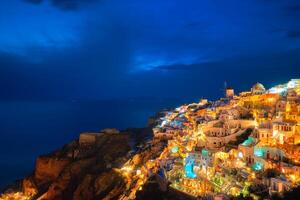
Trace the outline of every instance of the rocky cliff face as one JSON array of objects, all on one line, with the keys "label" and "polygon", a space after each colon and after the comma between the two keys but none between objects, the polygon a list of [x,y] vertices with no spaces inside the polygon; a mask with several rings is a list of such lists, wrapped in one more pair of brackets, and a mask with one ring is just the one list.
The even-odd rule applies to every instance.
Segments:
[{"label": "rocky cliff face", "polygon": [[34,195],[34,199],[43,200],[41,199],[54,200],[67,199],[86,200],[98,198],[99,199],[112,199],[120,195],[123,191],[125,187],[125,183],[121,175],[113,169],[118,168],[128,160],[127,154],[130,149],[129,142],[129,138],[128,134],[118,133],[104,133],[98,135],[95,143],[81,146],[77,140],[67,145],[51,154],[39,157],[36,162],[36,166],[33,175],[32,175],[22,180],[22,189],[24,194],[30,196]]},{"label": "rocky cliff face", "polygon": [[[124,200],[137,198],[136,194],[155,172],[156,168],[155,159],[160,156],[166,145],[166,141],[145,141],[145,138],[151,137],[152,129],[148,127],[143,129],[128,129],[123,133],[116,132],[111,129],[97,133],[83,133],[79,140],[74,141],[64,146],[60,149],[50,154],[41,156],[37,158],[34,172],[29,176],[25,178],[21,181],[21,189],[16,189],[4,194],[0,196],[0,199],[18,199],[57,200],[72,199],[76,200],[113,199],[120,199]],[[135,154],[131,150],[134,145]]]},{"label": "rocky cliff face", "polygon": [[71,163],[71,159],[67,158],[58,158],[54,156],[42,156],[36,159],[36,166],[34,174],[34,178],[38,186],[42,186],[43,185],[51,182],[58,178],[58,177],[62,171],[67,165]]}]

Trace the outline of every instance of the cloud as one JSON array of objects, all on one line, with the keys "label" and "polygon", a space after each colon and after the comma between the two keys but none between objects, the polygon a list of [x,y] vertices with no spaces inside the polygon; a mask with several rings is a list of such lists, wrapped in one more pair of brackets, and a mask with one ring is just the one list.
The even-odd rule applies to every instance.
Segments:
[{"label": "cloud", "polygon": [[300,16],[300,6],[299,2],[291,2],[293,3],[289,3],[288,5],[283,8],[284,10],[285,15],[288,16],[293,17],[298,20]]},{"label": "cloud", "polygon": [[[226,74],[229,72],[236,76],[237,73],[233,71],[251,71],[255,74],[260,68],[262,72],[263,71],[280,71],[281,68],[290,69],[289,73],[290,72],[297,68],[300,61],[298,54],[300,53],[300,49],[295,49],[297,50],[292,50],[279,53],[267,53],[262,55],[256,56],[243,56],[225,59],[217,61],[209,61],[200,63],[186,64],[160,65],[162,66],[156,66],[155,70],[180,71],[190,71],[191,73],[195,73],[199,71],[203,71],[204,69],[207,71],[214,71],[227,70]],[[300,71],[296,70],[299,75]]]},{"label": "cloud", "polygon": [[90,31],[85,31],[80,34],[81,38],[76,47],[70,46],[58,48],[49,46],[45,47],[37,45],[30,47],[26,47],[26,57],[12,52],[4,52],[0,50],[0,88],[1,92],[0,97],[2,99],[73,99],[94,99],[102,97],[119,95],[126,92],[124,81],[129,65],[131,54],[129,42],[126,31],[122,30],[116,23],[113,27],[111,23],[103,25],[95,22],[91,23],[87,23],[81,26],[84,30],[88,29]]},{"label": "cloud", "polygon": [[[9,60],[13,63],[0,64],[0,90],[12,93],[6,97],[17,98],[50,98],[54,97],[69,98],[100,98],[104,96],[117,96],[121,97],[147,94],[188,96],[207,85],[221,85],[224,80],[238,80],[242,82],[245,77],[249,75],[248,82],[264,80],[268,77],[278,79],[284,74],[286,78],[300,73],[296,67],[300,62],[298,56],[280,56],[274,55],[257,58],[260,54],[281,52],[290,49],[286,36],[288,30],[298,30],[295,22],[288,17],[280,15],[283,5],[254,8],[248,13],[241,9],[232,8],[231,4],[224,7],[218,7],[219,11],[215,11],[215,5],[211,5],[209,0],[199,4],[184,4],[185,8],[174,0],[166,0],[161,3],[157,0],[149,1],[130,0],[125,3],[121,0],[115,1],[107,1],[102,5],[103,0],[43,0],[41,4],[55,7],[54,13],[59,17],[46,14],[34,17],[42,22],[52,20],[56,22],[61,22],[69,28],[60,30],[55,25],[45,31],[51,40],[69,33],[76,36],[74,40],[54,40],[53,45],[44,46],[45,50],[37,48],[34,54],[26,48],[17,48],[27,53],[32,59],[41,58],[40,62],[29,63],[18,57]],[[281,28],[278,33],[267,34],[265,29],[270,29],[275,24]],[[85,12],[77,12],[65,13],[58,10],[74,10],[86,8]],[[32,30],[35,34],[41,28],[33,26]],[[294,32],[289,32],[290,38],[298,35]],[[60,41],[65,41],[67,45],[60,47]],[[71,22],[64,17],[76,17]],[[242,59],[237,59],[246,55],[253,57]],[[15,80],[10,79],[16,75],[20,76]],[[32,39],[41,39],[34,34]],[[273,19],[279,19],[278,23],[274,23]],[[31,10],[30,5],[23,8]],[[129,73],[137,68],[136,73]],[[7,55],[2,61],[8,60]],[[187,14],[184,10],[191,10]],[[14,64],[13,60],[20,60]],[[236,15],[241,15],[237,20]],[[96,5],[99,1],[101,6]],[[26,94],[21,93],[26,90]]]},{"label": "cloud", "polygon": [[40,4],[44,1],[42,0],[23,0],[26,2],[34,4]]},{"label": "cloud", "polygon": [[294,12],[300,12],[300,4],[295,4],[297,5],[291,5],[286,7],[286,10]]},{"label": "cloud", "polygon": [[222,63],[214,62],[205,62],[203,63],[185,64],[181,64],[167,65],[159,66],[155,68],[156,70],[169,71],[200,71],[204,69],[212,67],[216,67],[222,65]]},{"label": "cloud", "polygon": [[300,36],[300,30],[289,30],[285,28],[279,28],[271,30],[271,33],[280,33],[284,35],[286,37],[290,39],[299,38]]},{"label": "cloud", "polygon": [[300,38],[300,30],[289,30],[291,31],[287,31],[287,37],[290,38]]},{"label": "cloud", "polygon": [[52,0],[52,5],[62,10],[77,10],[82,4],[83,3],[88,3],[92,1],[93,0]]},{"label": "cloud", "polygon": [[[96,0],[47,0],[50,1],[53,6],[61,10],[70,11],[76,10],[85,5],[94,2],[98,1]],[[25,0],[26,2],[34,4],[40,4],[45,0]]]}]

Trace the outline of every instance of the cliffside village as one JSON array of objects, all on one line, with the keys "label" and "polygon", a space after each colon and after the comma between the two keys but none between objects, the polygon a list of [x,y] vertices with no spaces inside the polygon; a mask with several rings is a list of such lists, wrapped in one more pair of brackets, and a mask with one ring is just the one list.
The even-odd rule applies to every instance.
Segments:
[{"label": "cliffside village", "polygon": [[[136,189],[141,189],[147,178],[151,173],[155,173],[162,190],[172,190],[192,199],[203,198],[220,200],[235,197],[251,197],[255,199],[263,198],[262,193],[267,194],[266,198],[276,194],[281,194],[297,186],[300,182],[300,83],[300,79],[293,79],[286,84],[276,86],[267,90],[262,84],[257,83],[248,91],[235,95],[233,88],[226,88],[225,97],[213,102],[203,99],[199,102],[180,106],[174,110],[162,112],[163,116],[157,120],[157,125],[153,128],[154,138],[152,142],[156,140],[167,140],[167,146],[157,159],[148,161],[141,169],[132,168],[129,161],[122,169],[125,173],[135,173],[141,177]],[[132,194],[127,197],[134,200],[135,190],[132,190]],[[254,192],[252,187],[256,187]]]},{"label": "cliffside village", "polygon": [[[233,88],[225,87],[225,97],[213,102],[203,99],[198,102],[180,106],[173,110],[162,110],[154,121],[153,132],[153,138],[140,145],[137,150],[128,152],[125,142],[127,136],[114,129],[106,129],[100,133],[81,133],[79,140],[63,151],[63,161],[58,160],[56,156],[51,156],[52,162],[65,162],[69,164],[71,159],[73,163],[81,162],[80,158],[85,158],[89,148],[108,148],[103,144],[111,138],[115,138],[109,145],[112,151],[110,157],[117,156],[115,160],[111,160],[103,165],[104,161],[101,156],[95,163],[112,171],[105,176],[101,175],[94,179],[92,175],[88,175],[83,181],[85,187],[80,185],[75,187],[73,199],[95,199],[94,192],[99,196],[100,192],[109,192],[104,199],[136,199],[139,192],[143,190],[148,181],[154,177],[159,186],[160,190],[175,193],[178,199],[198,199],[223,200],[236,198],[269,199],[274,195],[280,195],[300,185],[300,79],[292,79],[287,83],[267,89],[261,84],[257,83],[248,91],[236,95]],[[34,181],[23,179],[23,193],[13,193],[0,197],[0,199],[29,199],[41,189],[32,186]],[[49,187],[51,192],[44,193],[39,199],[55,199],[54,194],[63,194],[63,189],[58,190],[55,182]],[[43,169],[47,167],[37,167],[33,179],[39,183],[39,174],[48,175],[49,171]],[[70,183],[65,181],[62,174],[65,163],[53,177],[53,181],[62,178],[66,189]],[[98,184],[99,188],[92,191],[86,182],[95,187],[97,180],[105,180],[105,185]],[[115,177],[122,176],[122,184],[116,188],[115,179],[109,180],[110,176]],[[120,152],[115,152],[113,145],[119,145]],[[124,141],[124,147],[120,148],[120,141]],[[99,155],[99,151],[93,151],[95,155]],[[48,161],[41,165],[48,166]],[[125,157],[121,152],[128,153]],[[89,165],[94,166],[93,160]],[[112,187],[111,192],[107,187]]]}]

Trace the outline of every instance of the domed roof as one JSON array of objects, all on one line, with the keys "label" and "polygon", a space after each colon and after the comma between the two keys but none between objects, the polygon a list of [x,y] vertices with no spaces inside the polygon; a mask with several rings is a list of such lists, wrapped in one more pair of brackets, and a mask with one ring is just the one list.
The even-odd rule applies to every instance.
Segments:
[{"label": "domed roof", "polygon": [[297,96],[297,92],[293,89],[288,89],[287,94],[287,96]]},{"label": "domed roof", "polygon": [[257,84],[253,85],[252,90],[255,91],[265,91],[265,87],[260,83],[255,83]]}]

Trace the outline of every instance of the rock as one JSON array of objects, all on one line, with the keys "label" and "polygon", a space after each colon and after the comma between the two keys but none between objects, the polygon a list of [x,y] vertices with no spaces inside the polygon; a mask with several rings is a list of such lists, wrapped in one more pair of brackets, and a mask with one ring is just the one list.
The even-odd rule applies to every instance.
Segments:
[{"label": "rock", "polygon": [[[95,164],[95,158],[89,158],[91,159],[80,160],[72,163],[67,167],[65,168],[61,174],[50,186],[47,192],[42,195],[42,198],[39,198],[39,200],[46,199],[51,200],[70,199],[69,196],[71,196],[73,192],[71,192],[81,179],[86,169],[90,167],[91,165]],[[70,193],[66,192],[70,190]]]},{"label": "rock", "polygon": [[[129,142],[129,135],[124,133],[116,134],[116,130],[109,130],[108,133],[97,135],[96,143],[88,148],[80,145],[79,144],[78,140],[64,146],[60,149],[48,155],[39,157],[36,162],[36,166],[33,175],[22,180],[22,190],[24,194],[30,196],[34,195],[34,199],[43,200],[57,200],[70,199],[81,200],[104,199],[116,199],[124,193],[126,184],[124,178],[116,171],[112,168],[120,168],[127,160],[126,155],[130,149]],[[73,155],[76,150],[78,156],[74,157]]]},{"label": "rock", "polygon": [[55,157],[51,157],[44,156],[37,158],[34,176],[34,180],[35,179],[38,186],[40,186],[48,183],[53,181],[59,176],[61,172],[71,161],[68,159],[59,159]]},{"label": "rock", "polygon": [[142,160],[140,154],[137,154],[133,156],[132,161],[135,166],[139,165],[140,164]]},{"label": "rock", "polygon": [[112,170],[111,171],[103,173],[99,175],[94,180],[95,175],[86,175],[82,182],[79,184],[74,193],[72,199],[77,200],[89,200],[97,198],[98,199],[112,199],[118,197],[124,190],[125,185],[122,177]]},{"label": "rock", "polygon": [[110,191],[109,194],[108,194],[102,199],[105,200],[118,199],[120,199],[116,197],[119,197],[123,192],[124,188],[116,187]]},{"label": "rock", "polygon": [[[138,191],[136,195],[136,199],[139,200],[153,200],[151,199],[160,200],[167,200],[165,193],[164,193],[160,190],[159,185],[155,180],[154,177],[153,179],[145,184],[142,191]],[[172,198],[172,200],[176,199],[177,198]]]},{"label": "rock", "polygon": [[96,196],[99,196],[101,199],[108,195],[111,196],[116,196],[120,194],[122,190],[120,189],[123,187],[125,187],[125,185],[122,177],[112,170],[111,171],[101,174],[95,181],[95,186],[94,184],[95,192]]},{"label": "rock", "polygon": [[95,181],[95,185],[94,186],[96,195],[100,195],[104,192],[110,187],[111,187],[111,185],[115,178],[114,174],[107,172],[109,173],[104,173],[98,177]]},{"label": "rock", "polygon": [[89,200],[93,199],[94,195],[94,189],[93,184],[94,180],[92,175],[89,174],[85,176],[83,180],[76,189],[74,193],[73,194],[73,200]]},{"label": "rock", "polygon": [[27,177],[29,178],[25,178],[22,182],[22,189],[24,194],[28,196],[32,196],[38,193],[38,189],[32,177]]},{"label": "rock", "polygon": [[81,133],[79,139],[79,145],[81,146],[85,146],[94,145],[96,143],[97,137],[101,136],[101,133],[95,133],[87,132],[83,132],[85,133]]},{"label": "rock", "polygon": [[114,134],[118,134],[121,132],[117,129],[113,128],[105,128],[107,129],[103,129],[99,132],[104,133]]},{"label": "rock", "polygon": [[154,126],[156,122],[156,118],[154,117],[150,117],[147,122],[147,126],[149,127],[153,127]]}]

